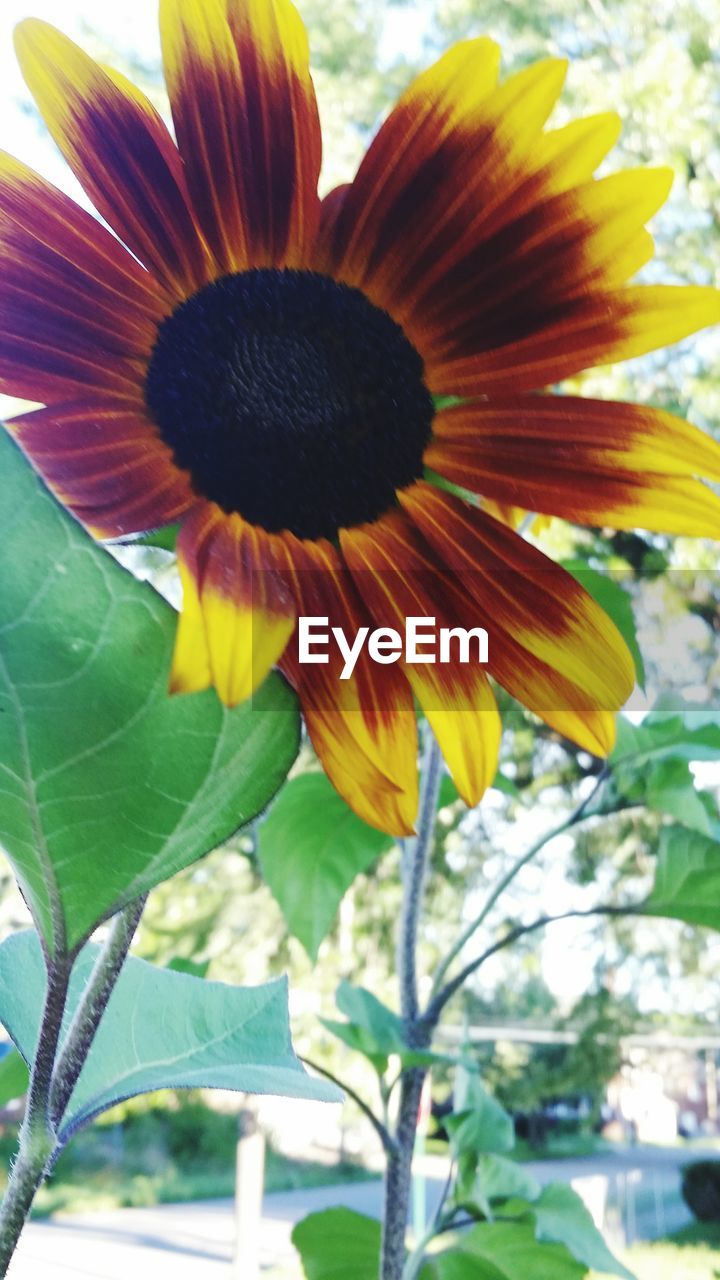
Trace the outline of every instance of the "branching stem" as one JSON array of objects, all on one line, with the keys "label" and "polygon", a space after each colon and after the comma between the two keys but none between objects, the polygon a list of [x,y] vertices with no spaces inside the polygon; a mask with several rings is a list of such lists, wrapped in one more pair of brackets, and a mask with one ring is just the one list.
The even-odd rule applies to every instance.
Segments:
[{"label": "branching stem", "polygon": [[118,979],[145,902],[144,898],[131,904],[117,915],[101,950],[61,1047],[61,1033],[74,957],[67,955],[47,958],[47,986],[18,1151],[0,1210],[0,1278],[5,1277],[26,1219],[36,1194],[68,1135],[59,1133],[59,1127],[113,989]]},{"label": "branching stem", "polygon": [[357,1092],[350,1086],[322,1065],[311,1059],[301,1056],[300,1060],[307,1066],[334,1083],[349,1097],[354,1101],[373,1127],[387,1153],[393,1153],[396,1149],[396,1143],[389,1129]]},{"label": "branching stem", "polygon": [[563,822],[540,837],[530,848],[511,864],[508,870],[494,887],[478,915],[467,925],[440,964],[436,972],[433,984],[431,1000],[437,995],[450,968],[473,936],[486,920],[495,905],[520,872],[526,867],[549,842],[568,831],[587,816],[589,807],[607,778],[607,770],[603,770],[598,776],[592,789]]},{"label": "branching stem", "polygon": [[599,905],[591,908],[570,910],[556,915],[544,915],[527,924],[515,926],[468,964],[434,996],[426,1012],[426,1017],[431,1026],[436,1026],[445,1006],[469,978],[473,974],[494,955],[516,942],[522,937],[558,922],[575,918],[589,918],[595,916],[609,916],[618,917],[636,915],[642,910],[642,902],[625,906]]},{"label": "branching stem", "polygon": [[101,1020],[121,971],[147,899],[147,895],[131,903],[115,916],[107,937],[100,951],[57,1058],[50,1093],[50,1116],[55,1127],[60,1125]]},{"label": "branching stem", "polygon": [[17,1156],[11,1170],[7,1190],[0,1208],[0,1277],[5,1276],[36,1193],[43,1180],[55,1148],[55,1134],[49,1118],[49,1099],[54,1061],[60,1037],[70,978],[71,962],[65,957],[47,959],[48,979],[35,1056],[32,1068],[24,1121],[21,1129]]}]

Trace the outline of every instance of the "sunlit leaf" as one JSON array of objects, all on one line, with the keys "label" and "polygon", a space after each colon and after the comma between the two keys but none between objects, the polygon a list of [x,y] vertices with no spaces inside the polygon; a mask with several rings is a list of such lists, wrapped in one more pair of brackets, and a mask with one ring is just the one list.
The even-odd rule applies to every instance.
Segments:
[{"label": "sunlit leaf", "polygon": [[[325,1081],[308,1076],[291,1048],[285,979],[250,988],[214,982],[158,968],[132,956],[125,963],[76,1086],[60,1131],[60,1141],[97,1115],[129,1097],[165,1088],[215,1088],[339,1102],[341,1093]],[[46,972],[37,934],[32,930],[13,935],[0,945],[0,1019],[28,1063],[34,1054],[46,984]],[[98,946],[87,944],[74,965],[64,1023],[66,1030],[98,953]]]},{"label": "sunlit leaf", "polygon": [[678,919],[688,923],[720,929],[720,843],[680,826],[665,828],[661,832],[654,887],[644,909],[647,914]]},{"label": "sunlit leaf", "polygon": [[377,1280],[381,1240],[381,1227],[378,1221],[344,1208],[333,1208],[310,1215],[296,1225],[292,1233],[292,1242],[300,1255],[306,1280]]},{"label": "sunlit leaf", "polygon": [[290,932],[300,940],[312,960],[316,959],[319,946],[330,930],[340,902],[357,875],[367,870],[384,850],[392,846],[393,839],[372,828],[355,815],[322,773],[300,775],[286,784],[258,831],[259,858],[263,875],[282,910]]},{"label": "sunlit leaf", "polygon": [[272,676],[251,703],[231,711],[223,709],[214,692],[170,698],[166,690],[175,628],[175,614],[148,584],[137,582],[51,498],[5,432],[0,435],[0,837],[38,927],[52,953],[74,948],[106,916],[215,847],[265,806],[286,775],[298,747],[299,719],[295,699],[278,677]]}]

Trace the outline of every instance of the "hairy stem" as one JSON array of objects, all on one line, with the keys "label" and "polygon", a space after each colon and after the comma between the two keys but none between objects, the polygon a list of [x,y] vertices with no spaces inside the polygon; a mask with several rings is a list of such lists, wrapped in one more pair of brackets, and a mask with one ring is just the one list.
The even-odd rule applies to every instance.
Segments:
[{"label": "hairy stem", "polygon": [[21,1130],[17,1157],[12,1167],[6,1193],[0,1208],[0,1278],[5,1277],[34,1198],[68,1135],[59,1140],[58,1128],[86,1059],[95,1034],[123,965],[145,902],[144,898],[131,904],[117,915],[99,955],[60,1049],[60,1038],[74,956],[48,960],[46,994],[29,1088],[25,1117]]},{"label": "hairy stem", "polygon": [[35,1195],[43,1180],[55,1148],[55,1133],[49,1117],[49,1101],[54,1061],[61,1032],[63,1015],[67,999],[71,962],[65,957],[48,961],[48,980],[37,1045],[31,1076],[25,1115],[20,1135],[18,1153],[11,1170],[7,1189],[0,1210],[0,1278],[5,1276]]},{"label": "hairy stem", "polygon": [[[401,1013],[404,1021],[406,1042],[413,1048],[426,1048],[429,1038],[429,1029],[424,1019],[420,1018],[417,970],[417,942],[427,867],[433,839],[442,765],[440,750],[429,729],[424,757],[417,837],[404,844],[402,870],[403,894],[398,943],[398,967]],[[418,1112],[425,1074],[424,1067],[405,1068],[401,1074],[398,1116],[393,1139],[395,1149],[388,1152],[379,1280],[401,1280],[405,1262],[405,1240]]]},{"label": "hairy stem", "polygon": [[51,1118],[55,1126],[59,1126],[85,1062],[91,1045],[125,961],[147,899],[146,895],[129,904],[115,916],[107,937],[99,953],[80,1001],[76,1009],[53,1071],[49,1102]]}]

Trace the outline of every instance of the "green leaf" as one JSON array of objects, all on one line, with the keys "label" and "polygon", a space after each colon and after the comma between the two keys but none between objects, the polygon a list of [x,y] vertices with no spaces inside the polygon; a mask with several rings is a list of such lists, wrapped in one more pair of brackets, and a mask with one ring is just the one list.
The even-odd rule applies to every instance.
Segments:
[{"label": "green leaf", "polygon": [[28,1068],[23,1058],[15,1048],[0,1058],[0,1106],[5,1106],[10,1102],[22,1097],[27,1091],[29,1080]]},{"label": "green leaf", "polygon": [[344,1023],[328,1019],[321,1019],[325,1027],[351,1048],[367,1057],[380,1075],[387,1071],[389,1055],[403,1052],[407,1047],[404,1041],[402,1020],[372,993],[361,987],[354,986],[346,980],[341,980],[336,993],[336,1003],[339,1010],[349,1020]]},{"label": "green leaf", "polygon": [[378,1221],[344,1208],[334,1208],[311,1214],[295,1226],[292,1233],[292,1242],[300,1255],[306,1280],[377,1280],[381,1240],[381,1227]]},{"label": "green leaf", "polygon": [[453,1150],[457,1155],[468,1152],[477,1153],[500,1153],[510,1151],[515,1144],[513,1119],[485,1089],[475,1073],[468,1072],[464,1095],[458,1108],[444,1122],[450,1137]]},{"label": "green leaf", "polygon": [[562,565],[585,589],[611,619],[625,640],[633,659],[638,685],[644,689],[646,676],[642,654],[639,647],[631,597],[612,576],[589,567],[586,563],[578,559],[561,561]]},{"label": "green leaf", "polygon": [[652,808],[676,818],[684,825],[707,835],[711,834],[711,819],[698,791],[688,761],[676,758],[659,760],[650,766],[646,779],[646,803]]},{"label": "green leaf", "polygon": [[681,710],[660,708],[653,711],[637,726],[622,716],[617,717],[617,741],[610,758],[611,766],[629,764],[637,770],[652,762],[669,759],[683,759],[689,762],[720,759],[720,720],[716,712],[685,706]]},{"label": "green leaf", "polygon": [[[287,986],[285,978],[253,988],[235,987],[158,968],[132,956],[125,963],[76,1086],[60,1131],[61,1142],[104,1110],[130,1097],[164,1088],[216,1088],[340,1102],[341,1094],[335,1087],[307,1075],[292,1049],[287,1010]],[[46,985],[46,972],[38,936],[33,930],[13,935],[0,945],[0,1019],[28,1064],[34,1055]],[[74,964],[63,1028],[65,1034],[100,948],[87,943]]]},{"label": "green leaf", "polygon": [[340,902],[357,875],[367,870],[393,842],[392,838],[372,828],[355,815],[321,772],[297,776],[285,786],[258,831],[259,858],[264,877],[281,908],[290,932],[299,939],[313,961],[332,924]]},{"label": "green leaf", "polygon": [[175,550],[180,528],[179,524],[172,524],[159,527],[144,534],[134,541],[134,545],[147,546],[169,551]]},{"label": "green leaf", "polygon": [[665,827],[661,832],[655,881],[652,892],[643,909],[649,915],[677,919],[692,924],[720,929],[720,843],[681,826]]},{"label": "green leaf", "polygon": [[421,1273],[420,1280],[583,1280],[587,1273],[586,1267],[576,1261],[562,1245],[541,1243],[535,1238],[532,1222],[518,1221],[510,1223],[482,1223],[459,1237],[454,1248],[433,1258]]},{"label": "green leaf", "polygon": [[436,1255],[422,1267],[418,1280],[503,1280],[502,1273],[493,1265],[470,1256],[456,1249],[450,1249]]},{"label": "green leaf", "polygon": [[570,1186],[557,1183],[546,1186],[537,1200],[532,1204],[532,1211],[535,1218],[535,1233],[538,1241],[563,1244],[575,1258],[592,1270],[621,1277],[625,1280],[634,1280],[633,1274],[618,1261],[607,1247],[590,1214],[580,1197]]},{"label": "green leaf", "polygon": [[459,1203],[477,1205],[484,1216],[492,1217],[492,1201],[519,1198],[530,1202],[538,1198],[541,1191],[540,1184],[520,1165],[499,1155],[487,1153],[479,1156],[472,1177],[463,1181],[459,1180],[455,1198]]},{"label": "green leaf", "polygon": [[336,994],[336,1006],[349,1020],[344,1023],[329,1019],[320,1019],[324,1026],[350,1048],[363,1054],[381,1076],[387,1070],[389,1055],[394,1054],[399,1056],[404,1066],[429,1066],[439,1062],[454,1062],[453,1057],[428,1050],[410,1049],[405,1040],[402,1019],[379,1000],[372,992],[343,980],[339,985]]},{"label": "green leaf", "polygon": [[263,808],[280,785],[298,749],[299,721],[296,700],[278,676],[272,676],[251,703],[227,712],[213,692],[169,698],[167,686],[176,615],[148,584],[138,582],[84,532],[45,490],[9,437],[0,432],[0,842],[4,846],[37,925],[51,954],[75,948],[103,918],[218,845]]}]

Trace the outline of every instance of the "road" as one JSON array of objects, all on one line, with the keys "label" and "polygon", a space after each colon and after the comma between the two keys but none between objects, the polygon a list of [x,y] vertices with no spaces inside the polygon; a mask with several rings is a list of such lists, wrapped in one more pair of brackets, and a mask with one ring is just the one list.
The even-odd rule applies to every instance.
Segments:
[{"label": "road", "polygon": [[[59,1217],[52,1221],[29,1224],[9,1272],[10,1280],[153,1280],[232,1280],[233,1218],[231,1201],[223,1200]],[[618,1243],[620,1227],[631,1227],[631,1238],[651,1238],[682,1225],[689,1215],[677,1201],[678,1167],[690,1158],[717,1157],[717,1152],[688,1151],[678,1148],[641,1148],[579,1159],[538,1162],[526,1166],[542,1184],[555,1180],[572,1181],[594,1211],[598,1202],[607,1200],[606,1220],[613,1243]],[[372,1216],[380,1216],[382,1187],[378,1181],[271,1194],[265,1197],[261,1233],[261,1262],[266,1280],[294,1280],[299,1275],[290,1238],[293,1224],[312,1212],[340,1204]],[[421,1168],[427,1179],[428,1208],[431,1212],[444,1184],[444,1161],[428,1156]]]}]

